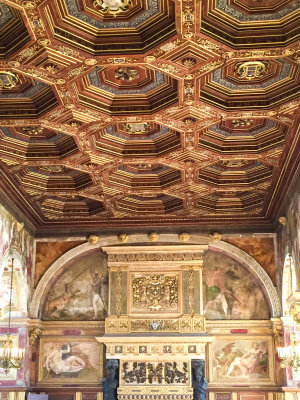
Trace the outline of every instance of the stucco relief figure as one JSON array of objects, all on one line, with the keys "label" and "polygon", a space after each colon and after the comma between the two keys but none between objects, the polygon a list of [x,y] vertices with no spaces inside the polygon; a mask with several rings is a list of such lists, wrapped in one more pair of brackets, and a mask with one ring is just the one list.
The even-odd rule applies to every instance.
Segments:
[{"label": "stucco relief figure", "polygon": [[221,341],[214,343],[214,356],[213,373],[215,378],[246,378],[244,379],[264,378],[268,377],[268,345],[266,341],[256,341],[252,340],[250,341],[245,341],[231,342]]},{"label": "stucco relief figure", "polygon": [[48,320],[102,320],[106,317],[107,313],[108,285],[108,275],[106,267],[99,255],[95,254],[91,254],[83,258],[70,266],[56,281],[49,291],[44,307],[42,318]]},{"label": "stucco relief figure", "polygon": [[204,263],[203,277],[204,285],[204,316],[208,319],[214,320],[221,319],[269,319],[269,308],[264,298],[264,296],[259,284],[251,274],[244,267],[234,260],[224,254],[209,250],[206,256]]},{"label": "stucco relief figure", "polygon": [[49,373],[53,373],[57,375],[64,374],[73,375],[81,370],[85,367],[85,363],[83,359],[77,356],[72,355],[71,350],[69,344],[63,344],[60,349],[53,349],[48,355],[46,359],[45,365]]}]

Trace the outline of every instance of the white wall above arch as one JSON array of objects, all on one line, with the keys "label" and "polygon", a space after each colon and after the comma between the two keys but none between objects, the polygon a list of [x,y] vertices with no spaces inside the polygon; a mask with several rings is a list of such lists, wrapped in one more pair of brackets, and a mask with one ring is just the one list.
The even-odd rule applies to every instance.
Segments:
[{"label": "white wall above arch", "polygon": [[[221,241],[217,243],[211,242],[207,236],[195,234],[191,234],[190,238],[187,242],[183,242],[179,239],[178,234],[172,233],[166,233],[160,235],[158,244],[170,244],[187,246],[190,244],[207,244],[209,248],[221,250],[241,262],[262,284],[265,290],[271,309],[271,317],[280,317],[281,313],[281,304],[276,289],[266,271],[262,268],[258,262],[242,250],[231,244]],[[35,318],[39,318],[43,304],[45,300],[49,287],[63,266],[83,254],[98,249],[105,246],[121,245],[116,235],[101,236],[98,243],[92,245],[88,242],[80,245],[70,250],[57,259],[46,271],[39,282],[34,292],[32,300],[29,309],[30,317]],[[129,236],[128,240],[124,246],[141,244],[142,243],[150,243],[147,234],[136,234]]]}]

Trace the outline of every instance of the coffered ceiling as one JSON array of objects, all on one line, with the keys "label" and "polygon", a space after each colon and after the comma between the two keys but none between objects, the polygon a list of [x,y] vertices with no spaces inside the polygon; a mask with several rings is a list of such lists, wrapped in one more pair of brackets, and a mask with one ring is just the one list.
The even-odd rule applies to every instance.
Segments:
[{"label": "coffered ceiling", "polygon": [[299,109],[300,87],[300,0],[83,0],[0,0],[0,156],[1,174],[0,187],[8,204],[19,209],[37,232],[79,231],[105,227],[180,225],[271,227],[299,164],[300,156]]}]

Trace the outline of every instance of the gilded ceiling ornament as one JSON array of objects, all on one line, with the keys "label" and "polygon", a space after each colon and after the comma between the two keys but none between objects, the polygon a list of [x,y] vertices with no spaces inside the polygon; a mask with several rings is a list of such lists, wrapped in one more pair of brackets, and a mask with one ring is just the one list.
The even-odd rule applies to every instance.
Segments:
[{"label": "gilded ceiling ornament", "polygon": [[50,40],[47,38],[42,38],[38,39],[38,42],[41,46],[46,47],[50,44]]},{"label": "gilded ceiling ornament", "polygon": [[286,217],[283,216],[278,219],[278,220],[280,223],[281,224],[284,226],[285,226],[287,221]]},{"label": "gilded ceiling ornament", "polygon": [[122,243],[126,243],[128,241],[129,237],[126,233],[123,233],[118,235],[118,240]]},{"label": "gilded ceiling ornament", "polygon": [[154,242],[158,240],[160,236],[159,234],[155,232],[152,232],[147,235],[149,240],[152,242]]},{"label": "gilded ceiling ornament", "polygon": [[249,160],[241,160],[237,159],[237,160],[232,159],[230,160],[223,160],[220,162],[222,166],[229,167],[229,168],[236,167],[242,167],[247,164]]},{"label": "gilded ceiling ornament", "polygon": [[126,131],[130,133],[139,134],[143,134],[147,132],[149,130],[150,126],[148,123],[124,123],[123,126]]},{"label": "gilded ceiling ornament", "polygon": [[195,123],[196,121],[196,119],[192,117],[188,117],[183,120],[183,121],[186,125],[190,125]]},{"label": "gilded ceiling ornament", "polygon": [[156,58],[155,56],[146,56],[144,59],[144,61],[148,63],[149,62],[153,62],[157,59]]},{"label": "gilded ceiling ornament", "polygon": [[41,126],[27,126],[29,127],[24,127],[22,128],[24,132],[25,132],[30,135],[38,135],[42,133],[43,131],[43,127]]},{"label": "gilded ceiling ornament", "polygon": [[11,89],[17,86],[17,84],[19,80],[19,78],[18,74],[7,71],[0,71],[0,90],[7,89]]},{"label": "gilded ceiling ornament", "polygon": [[111,14],[115,16],[120,12],[124,12],[129,9],[132,4],[131,0],[96,0],[94,1],[94,5],[95,7],[99,7],[102,12]]},{"label": "gilded ceiling ornament", "polygon": [[91,235],[88,237],[88,241],[90,245],[94,245],[98,243],[99,239],[99,236],[97,235]]},{"label": "gilded ceiling ornament", "polygon": [[190,238],[190,234],[185,232],[181,233],[178,236],[179,240],[183,242],[187,242]]},{"label": "gilded ceiling ornament", "polygon": [[195,58],[191,57],[186,57],[181,60],[183,61],[181,61],[184,66],[188,68],[191,68],[196,65],[197,61]]},{"label": "gilded ceiling ornament", "polygon": [[217,243],[221,241],[222,239],[222,235],[219,233],[215,232],[215,233],[209,235],[210,240],[214,242],[215,243]]},{"label": "gilded ceiling ornament", "polygon": [[34,1],[23,1],[22,4],[22,6],[28,9],[33,9],[37,6],[36,5]]},{"label": "gilded ceiling ornament", "polygon": [[246,127],[250,126],[253,122],[253,120],[251,119],[233,119],[231,122],[231,123],[235,128],[242,127]]},{"label": "gilded ceiling ornament", "polygon": [[58,79],[54,82],[57,84],[62,85],[66,83],[66,81],[65,80],[60,78],[61,79]]},{"label": "gilded ceiling ornament", "polygon": [[9,65],[16,68],[20,66],[20,62],[18,61],[12,61],[14,60],[10,61],[9,60],[8,65]]},{"label": "gilded ceiling ornament", "polygon": [[295,53],[295,49],[284,49],[282,53],[284,56],[289,56]]},{"label": "gilded ceiling ornament", "polygon": [[86,65],[92,66],[97,64],[97,60],[92,58],[87,58],[89,59],[85,59],[84,62]]},{"label": "gilded ceiling ornament", "polygon": [[138,78],[139,76],[139,72],[135,69],[128,67],[119,67],[119,68],[115,70],[115,78],[119,80],[131,81]]},{"label": "gilded ceiling ornament", "polygon": [[252,80],[259,78],[261,78],[267,71],[269,63],[265,61],[264,62],[258,61],[245,61],[247,62],[242,62],[237,64],[235,68],[235,71],[239,78],[243,79]]},{"label": "gilded ceiling ornament", "polygon": [[59,71],[59,67],[55,64],[51,63],[48,63],[44,64],[43,68],[49,72],[53,74],[58,72]]},{"label": "gilded ceiling ornament", "polygon": [[40,167],[40,171],[41,170],[48,172],[55,173],[60,173],[64,171],[65,171],[65,167],[60,165],[44,165]]}]

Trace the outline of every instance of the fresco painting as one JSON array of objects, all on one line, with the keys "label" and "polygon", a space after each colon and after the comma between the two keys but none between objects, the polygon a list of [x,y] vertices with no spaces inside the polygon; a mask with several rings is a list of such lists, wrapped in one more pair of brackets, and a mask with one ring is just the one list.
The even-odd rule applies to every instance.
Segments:
[{"label": "fresco painting", "polygon": [[214,381],[221,380],[257,380],[261,379],[266,380],[270,380],[268,344],[267,340],[217,340],[213,342],[212,347],[213,356],[212,357],[212,376]]},{"label": "fresco painting", "polygon": [[232,244],[244,251],[252,257],[263,267],[270,277],[273,283],[276,283],[276,270],[274,248],[274,237],[239,237],[237,238],[227,238],[225,241]]},{"label": "fresco painting", "polygon": [[57,259],[68,251],[85,242],[83,241],[59,241],[57,242],[36,242],[36,254],[35,275],[34,280],[36,285],[45,272]]},{"label": "fresco painting", "polygon": [[248,271],[237,262],[224,254],[210,250],[207,254],[204,263],[203,275],[204,289],[204,317],[211,320],[228,319],[232,319],[236,320],[243,319],[269,319],[269,308],[265,300],[261,289],[258,284]]},{"label": "fresco painting", "polygon": [[100,351],[101,347],[96,341],[90,338],[76,338],[61,337],[57,338],[45,338],[41,340],[40,348],[39,371],[39,382],[52,383],[87,383],[100,382],[102,371],[102,363]]},{"label": "fresco painting", "polygon": [[108,284],[108,275],[105,255],[99,251],[90,253],[77,260],[67,267],[54,283],[47,296],[42,315],[42,319],[47,320],[104,320],[107,314]]}]

